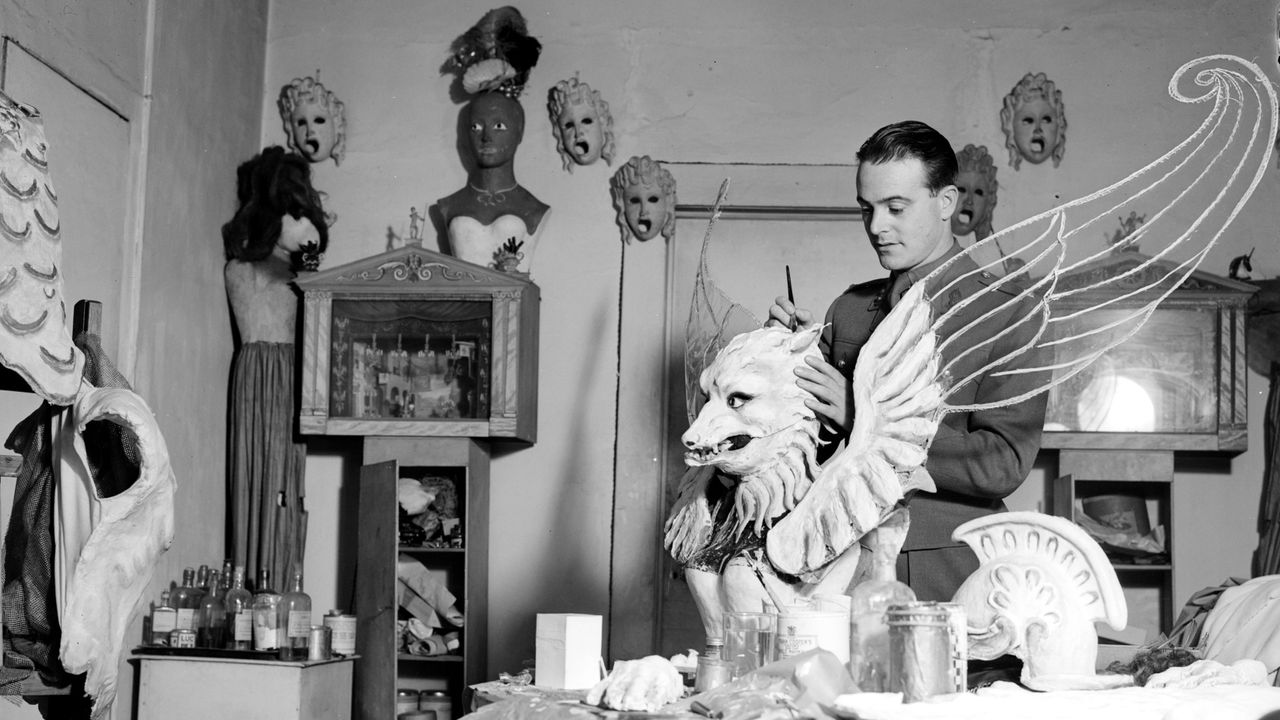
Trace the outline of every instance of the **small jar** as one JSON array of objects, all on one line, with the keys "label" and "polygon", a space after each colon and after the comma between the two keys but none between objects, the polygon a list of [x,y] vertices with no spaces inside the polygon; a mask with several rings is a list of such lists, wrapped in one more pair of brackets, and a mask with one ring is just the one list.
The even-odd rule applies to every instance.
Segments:
[{"label": "small jar", "polygon": [[425,690],[420,693],[419,710],[429,710],[434,712],[436,720],[452,720],[452,700],[446,692],[442,691],[435,691]]},{"label": "small jar", "polygon": [[410,689],[402,689],[397,692],[395,709],[398,717],[406,713],[418,711],[420,696],[419,691]]}]

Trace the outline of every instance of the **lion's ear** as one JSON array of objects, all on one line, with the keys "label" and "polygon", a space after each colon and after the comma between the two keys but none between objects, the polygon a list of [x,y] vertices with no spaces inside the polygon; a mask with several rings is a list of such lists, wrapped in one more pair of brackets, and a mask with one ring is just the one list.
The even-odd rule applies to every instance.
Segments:
[{"label": "lion's ear", "polygon": [[799,329],[794,332],[790,340],[790,351],[794,353],[804,352],[810,348],[817,340],[825,326],[815,324],[808,327]]}]

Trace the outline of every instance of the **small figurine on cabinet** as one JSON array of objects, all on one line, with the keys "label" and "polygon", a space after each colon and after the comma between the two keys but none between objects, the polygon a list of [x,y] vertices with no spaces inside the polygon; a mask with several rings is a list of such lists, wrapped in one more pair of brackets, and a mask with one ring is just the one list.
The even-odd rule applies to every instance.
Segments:
[{"label": "small figurine on cabinet", "polygon": [[590,165],[602,158],[610,165],[614,156],[615,142],[613,131],[613,121],[608,104],[598,92],[585,83],[580,82],[576,76],[559,82],[548,92],[548,106],[553,133],[555,137],[557,149],[562,158],[564,169],[572,172],[574,165]]},{"label": "small figurine on cabinet", "polygon": [[233,362],[229,437],[230,455],[228,473],[232,538],[227,543],[238,563],[255,576],[259,567],[269,569],[272,578],[287,578],[302,562],[305,534],[305,512],[302,505],[305,446],[294,438],[295,402],[295,325],[299,299],[292,285],[304,253],[317,257],[327,246],[328,228],[319,196],[310,183],[310,165],[300,156],[273,145],[240,166],[237,172],[238,211],[222,228],[226,259],[224,279],[240,343]]},{"label": "small figurine on cabinet", "polygon": [[646,242],[661,233],[668,241],[674,237],[677,204],[676,181],[669,171],[647,156],[634,156],[615,173],[610,182],[612,196],[623,241],[628,244],[633,236]]},{"label": "small figurine on cabinet", "polygon": [[1023,159],[1033,164],[1039,164],[1052,157],[1054,167],[1058,167],[1065,152],[1067,123],[1062,93],[1044,73],[1027,73],[1004,98],[1000,116],[1012,167],[1017,171]]},{"label": "small figurine on cabinet", "polygon": [[524,132],[525,114],[518,98],[540,53],[541,43],[528,35],[524,18],[514,7],[503,7],[486,13],[479,23],[455,41],[450,67],[460,71],[463,91],[473,96],[464,109],[466,146],[470,153],[467,186],[436,202],[437,217],[448,238],[448,252],[464,261],[496,269],[495,256],[511,238],[523,244],[524,252],[515,269],[527,273],[550,208],[516,181],[513,162]]},{"label": "small figurine on cabinet", "polygon": [[277,104],[287,138],[288,147],[313,164],[332,158],[336,166],[340,165],[345,151],[345,105],[318,80],[319,70],[314,77],[296,78],[281,88]]},{"label": "small figurine on cabinet", "polygon": [[986,147],[968,144],[957,154],[958,168],[956,183],[960,195],[958,211],[951,218],[952,233],[957,236],[974,235],[976,240],[981,240],[992,234],[993,211],[997,203],[998,186],[996,179],[997,169]]}]

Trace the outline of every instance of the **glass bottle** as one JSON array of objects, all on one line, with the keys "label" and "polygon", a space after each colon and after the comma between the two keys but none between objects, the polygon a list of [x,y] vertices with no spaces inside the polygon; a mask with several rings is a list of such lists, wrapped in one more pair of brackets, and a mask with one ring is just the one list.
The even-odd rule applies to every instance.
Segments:
[{"label": "glass bottle", "polygon": [[220,594],[217,590],[219,577],[218,571],[214,570],[209,573],[209,590],[201,597],[197,618],[197,647],[222,649],[225,645],[226,627],[225,608]]},{"label": "glass bottle", "polygon": [[896,690],[888,686],[890,657],[889,636],[886,613],[890,605],[914,602],[916,598],[910,587],[896,579],[896,557],[885,557],[881,554],[874,558],[870,578],[855,586],[850,594],[851,600],[850,674],[861,692],[891,692]]},{"label": "glass bottle", "polygon": [[279,656],[280,660],[307,660],[308,646],[311,624],[311,598],[303,591],[302,570],[294,569],[289,589],[281,598],[278,611],[278,621],[284,632],[281,641]]},{"label": "glass bottle", "polygon": [[228,558],[224,560],[222,571],[220,575],[219,594],[225,605],[225,593],[231,588],[233,579],[234,565],[232,560]]},{"label": "glass bottle", "polygon": [[281,597],[270,586],[269,570],[259,568],[257,586],[258,590],[253,598],[252,617],[254,649],[264,651],[278,651],[281,645],[280,628],[277,619],[277,613]]},{"label": "glass bottle", "polygon": [[195,588],[198,596],[202,596],[209,590],[209,569],[208,565],[202,564],[197,571],[196,575]]},{"label": "glass bottle", "polygon": [[182,585],[173,591],[171,595],[171,600],[176,612],[176,620],[175,629],[195,630],[195,615],[198,609],[199,600],[195,586],[195,570],[190,567],[184,568]]},{"label": "glass bottle", "polygon": [[244,588],[244,566],[237,566],[234,571],[233,579],[223,601],[226,618],[227,639],[226,647],[231,649],[248,650],[253,648],[253,596]]},{"label": "glass bottle", "polygon": [[170,603],[170,592],[166,590],[161,593],[160,605],[155,608],[152,613],[150,645],[167,646],[169,642],[169,634],[175,629],[177,620],[177,611]]}]

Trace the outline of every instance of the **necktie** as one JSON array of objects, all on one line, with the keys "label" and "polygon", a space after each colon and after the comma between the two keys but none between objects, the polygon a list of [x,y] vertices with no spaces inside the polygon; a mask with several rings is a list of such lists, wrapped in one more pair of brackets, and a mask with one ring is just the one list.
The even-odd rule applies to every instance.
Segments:
[{"label": "necktie", "polygon": [[912,280],[908,272],[897,272],[891,278],[891,283],[888,298],[888,305],[891,310],[894,307],[912,284]]}]

